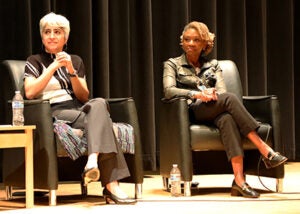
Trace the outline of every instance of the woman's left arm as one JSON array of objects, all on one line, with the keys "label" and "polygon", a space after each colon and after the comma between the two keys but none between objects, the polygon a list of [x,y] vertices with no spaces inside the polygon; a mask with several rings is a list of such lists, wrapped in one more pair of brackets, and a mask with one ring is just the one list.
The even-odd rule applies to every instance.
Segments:
[{"label": "woman's left arm", "polygon": [[75,95],[77,99],[83,103],[87,102],[89,98],[89,92],[85,78],[80,77],[77,75],[73,76],[70,76],[70,78],[73,90]]},{"label": "woman's left arm", "polygon": [[57,54],[56,58],[59,62],[63,62],[69,74],[74,94],[78,100],[84,103],[89,100],[89,90],[87,84],[87,83],[84,77],[79,77],[78,75],[78,71],[75,70],[72,61],[71,56],[65,52],[61,52]]}]

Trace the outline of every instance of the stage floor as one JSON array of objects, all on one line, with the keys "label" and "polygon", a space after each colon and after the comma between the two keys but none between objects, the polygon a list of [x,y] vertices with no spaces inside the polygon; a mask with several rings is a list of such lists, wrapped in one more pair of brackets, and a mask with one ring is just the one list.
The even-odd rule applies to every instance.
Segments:
[{"label": "stage floor", "polygon": [[[112,213],[123,212],[132,214],[135,213],[178,213],[250,213],[285,213],[300,213],[300,162],[289,162],[285,165],[286,171],[285,178],[283,184],[283,193],[274,193],[266,190],[259,180],[257,176],[247,176],[247,182],[261,193],[261,197],[257,199],[249,199],[241,197],[230,197],[230,189],[233,178],[233,175],[208,175],[194,176],[194,181],[199,182],[198,188],[192,190],[192,197],[171,197],[169,192],[163,190],[162,177],[154,173],[145,175],[143,187],[143,197],[134,205],[106,205],[102,196],[102,188],[100,183],[96,182],[89,184],[88,188],[89,196],[85,198],[80,197],[80,184],[60,184],[57,193],[57,206],[48,207],[48,195],[35,196],[35,207],[31,209],[26,209],[24,204],[25,200],[22,196],[16,197],[12,200],[8,201],[4,200],[5,193],[3,185],[1,187],[0,198],[1,196],[0,207],[1,213],[60,213],[67,212],[96,213],[102,213],[108,211]],[[275,179],[261,177],[261,182],[270,189],[275,190]],[[134,196],[134,185],[121,183],[121,187],[132,197]],[[22,190],[14,190],[18,193],[22,194]]]}]

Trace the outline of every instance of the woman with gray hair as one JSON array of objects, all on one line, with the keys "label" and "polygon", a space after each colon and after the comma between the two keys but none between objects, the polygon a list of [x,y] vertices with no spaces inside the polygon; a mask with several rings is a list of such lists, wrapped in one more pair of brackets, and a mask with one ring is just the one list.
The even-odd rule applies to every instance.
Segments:
[{"label": "woman with gray hair", "polygon": [[163,83],[165,98],[170,99],[177,97],[185,97],[189,103],[189,109],[191,113],[197,121],[201,121],[212,122],[219,128],[222,141],[224,145],[228,159],[231,162],[234,174],[234,179],[232,185],[231,196],[240,196],[256,198],[261,195],[253,189],[246,183],[243,171],[243,158],[244,154],[241,142],[241,134],[247,137],[258,149],[263,156],[263,160],[267,168],[275,167],[287,161],[287,158],[276,152],[265,143],[258,135],[256,131],[259,127],[259,123],[252,117],[235,95],[226,91],[221,69],[215,59],[209,60],[205,57],[213,50],[215,35],[209,31],[208,27],[203,23],[194,21],[189,23],[185,26],[180,39],[180,43],[184,52],[181,56],[175,58],[171,58],[164,62]]},{"label": "woman with gray hair", "polygon": [[39,54],[32,55],[27,58],[25,69],[24,80],[25,95],[27,99],[32,99],[37,98],[50,100],[52,115],[56,119],[65,121],[73,128],[82,130],[87,139],[88,149],[88,159],[82,174],[83,182],[86,184],[92,181],[96,181],[100,178],[103,188],[103,195],[107,203],[113,202],[123,204],[136,203],[135,199],[128,198],[125,192],[119,187],[118,180],[130,176],[129,171],[123,154],[116,141],[113,131],[113,125],[108,110],[108,103],[102,98],[98,98],[89,100],[89,91],[85,76],[85,68],[82,60],[79,56],[68,54],[64,49],[69,38],[70,26],[69,22],[64,16],[53,13],[49,13],[40,20],[40,31],[43,47],[43,51]]}]

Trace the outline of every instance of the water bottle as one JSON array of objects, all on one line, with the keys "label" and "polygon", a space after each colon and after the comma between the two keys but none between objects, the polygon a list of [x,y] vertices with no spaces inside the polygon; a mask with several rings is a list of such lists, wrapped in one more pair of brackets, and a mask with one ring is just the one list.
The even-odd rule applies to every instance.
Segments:
[{"label": "water bottle", "polygon": [[15,91],[15,94],[12,100],[12,125],[15,126],[23,126],[24,124],[24,101],[22,96],[20,92],[21,91]]},{"label": "water bottle", "polygon": [[179,169],[177,164],[173,164],[172,166],[173,166],[170,172],[170,188],[171,196],[180,196],[181,194],[181,173]]}]

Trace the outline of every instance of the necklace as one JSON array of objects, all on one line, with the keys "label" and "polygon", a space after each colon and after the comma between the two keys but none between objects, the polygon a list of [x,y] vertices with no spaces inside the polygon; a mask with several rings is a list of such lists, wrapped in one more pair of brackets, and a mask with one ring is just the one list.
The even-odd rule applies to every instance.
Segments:
[{"label": "necklace", "polygon": [[201,69],[200,68],[200,63],[198,62],[197,61],[196,65],[192,63],[191,64],[194,69],[195,69],[196,73],[197,76],[199,74]]}]

